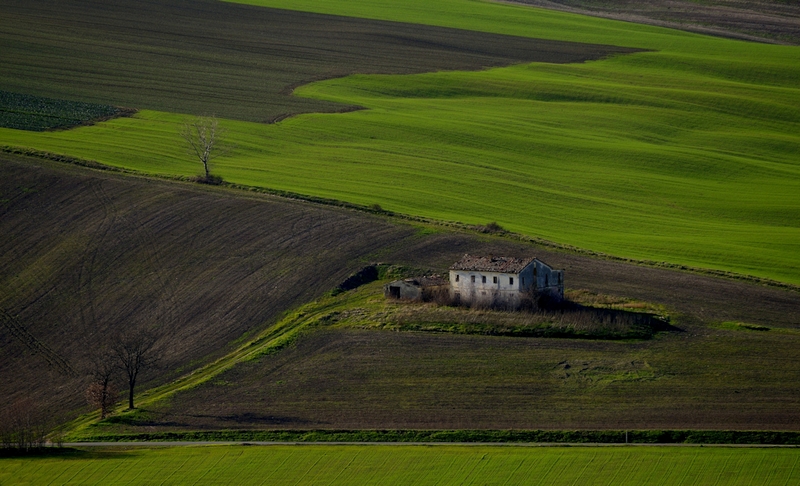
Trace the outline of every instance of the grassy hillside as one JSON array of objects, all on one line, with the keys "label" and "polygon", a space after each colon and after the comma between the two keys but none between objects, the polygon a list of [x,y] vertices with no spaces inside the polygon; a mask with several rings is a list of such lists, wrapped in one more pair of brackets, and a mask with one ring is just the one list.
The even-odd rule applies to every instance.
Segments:
[{"label": "grassy hillside", "polygon": [[[800,284],[800,198],[800,167],[795,154],[800,153],[800,49],[792,47],[751,44],[644,26],[515,6],[457,0],[398,2],[290,2],[258,0],[259,5],[460,28],[492,33],[627,46],[654,50],[583,64],[557,65],[539,63],[472,73],[442,73],[407,76],[354,76],[304,86],[295,92],[305,99],[368,107],[367,111],[330,115],[310,114],[271,126],[225,121],[237,150],[217,163],[216,172],[227,180],[341,199],[434,218],[477,223],[496,221],[509,230],[622,256],[721,269]],[[185,117],[150,110],[135,117],[66,133],[38,135],[0,129],[0,139],[4,144],[33,147],[157,173],[191,175],[200,171],[186,156],[176,134]]]},{"label": "grassy hillside", "polygon": [[555,485],[590,484],[641,485],[660,484],[683,485],[779,485],[796,483],[800,478],[799,455],[797,449],[687,448],[664,447],[654,448],[580,448],[453,446],[422,447],[418,446],[239,446],[224,446],[79,450],[58,456],[33,459],[0,459],[0,479],[6,484],[63,482],[80,476],[82,484],[150,484],[177,483],[276,484],[546,484]]}]

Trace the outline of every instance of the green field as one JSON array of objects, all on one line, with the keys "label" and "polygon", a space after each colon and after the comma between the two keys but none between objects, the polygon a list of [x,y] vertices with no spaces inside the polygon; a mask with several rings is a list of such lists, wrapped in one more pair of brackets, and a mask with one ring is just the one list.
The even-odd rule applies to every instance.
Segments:
[{"label": "green field", "polygon": [[[511,231],[621,256],[727,270],[800,284],[800,108],[800,49],[727,40],[650,27],[527,8],[462,0],[420,2],[287,2],[264,0],[261,5],[478,30],[486,32],[627,46],[653,50],[580,64],[529,64],[477,72],[443,72],[403,76],[358,75],[306,85],[294,93],[302,97],[369,108],[353,113],[304,115],[272,125],[225,120],[235,152],[217,162],[215,172],[230,181],[340,199],[399,212],[474,224],[495,221]],[[177,133],[185,116],[145,110],[135,117],[58,134],[33,134],[0,129],[1,144],[32,147],[154,173],[192,176],[200,171],[181,147]]]},{"label": "green field", "polygon": [[0,459],[0,483],[5,484],[183,484],[340,484],[536,484],[559,485],[589,484],[598,485],[785,485],[800,482],[800,452],[796,449],[640,447],[583,447],[395,446],[383,445],[361,446],[237,446],[211,446],[85,450],[68,453],[61,456],[24,459]]}]

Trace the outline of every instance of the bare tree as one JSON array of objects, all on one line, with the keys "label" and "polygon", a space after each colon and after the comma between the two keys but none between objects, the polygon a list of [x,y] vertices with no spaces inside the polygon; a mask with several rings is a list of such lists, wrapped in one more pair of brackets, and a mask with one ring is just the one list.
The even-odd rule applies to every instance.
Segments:
[{"label": "bare tree", "polygon": [[192,122],[185,124],[180,132],[181,136],[187,143],[190,149],[190,153],[196,156],[198,160],[202,163],[204,170],[204,176],[200,181],[207,183],[221,183],[221,178],[211,176],[210,171],[210,164],[211,160],[227,153],[231,149],[223,145],[222,140],[225,132],[223,128],[219,126],[217,119],[213,116],[209,117],[198,117]]},{"label": "bare tree", "polygon": [[129,409],[134,409],[134,391],[137,378],[143,369],[155,366],[159,360],[161,353],[157,346],[158,337],[154,332],[143,330],[122,334],[114,343],[111,348],[118,365],[124,372],[127,378],[129,391]]},{"label": "bare tree", "polygon": [[101,415],[101,420],[105,418],[110,412],[117,399],[118,392],[113,383],[105,383],[97,381],[92,381],[86,389],[85,396],[88,404],[94,409],[100,409]]},{"label": "bare tree", "polygon": [[15,449],[21,452],[30,451],[44,447],[47,439],[48,425],[46,416],[31,398],[23,398],[11,404],[0,417],[0,447],[8,449]]},{"label": "bare tree", "polygon": [[99,408],[101,412],[101,419],[104,419],[114,404],[117,400],[118,391],[113,382],[113,376],[119,368],[116,355],[112,350],[106,347],[96,348],[89,356],[88,360],[90,364],[89,372],[92,377],[92,381],[86,391],[86,398],[88,403],[96,409]]}]

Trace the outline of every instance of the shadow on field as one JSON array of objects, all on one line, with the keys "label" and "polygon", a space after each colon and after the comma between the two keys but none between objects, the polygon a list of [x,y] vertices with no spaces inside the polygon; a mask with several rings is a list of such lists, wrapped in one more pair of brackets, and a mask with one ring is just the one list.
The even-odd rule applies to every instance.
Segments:
[{"label": "shadow on field", "polygon": [[94,449],[89,450],[70,447],[59,447],[49,446],[26,451],[20,451],[16,449],[0,449],[0,460],[8,458],[22,458],[31,459],[56,457],[63,460],[114,459],[124,459],[132,456],[135,454],[125,451],[109,451]]}]

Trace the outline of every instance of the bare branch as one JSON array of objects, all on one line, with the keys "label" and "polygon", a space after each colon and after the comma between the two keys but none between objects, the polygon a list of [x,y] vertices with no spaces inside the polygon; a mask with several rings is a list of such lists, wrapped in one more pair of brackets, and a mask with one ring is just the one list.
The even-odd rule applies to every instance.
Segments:
[{"label": "bare branch", "polygon": [[157,347],[158,337],[155,333],[144,330],[126,333],[119,337],[111,348],[117,360],[118,365],[124,372],[128,380],[129,398],[129,408],[134,409],[134,391],[137,378],[143,369],[155,366],[161,357],[161,351]]},{"label": "bare branch", "polygon": [[210,161],[228,153],[232,148],[226,147],[221,142],[226,131],[219,124],[216,118],[212,117],[198,117],[192,122],[187,122],[183,127],[180,133],[181,137],[186,141],[191,153],[200,161],[204,169],[204,177],[203,182],[209,183],[215,180],[210,174]]}]

